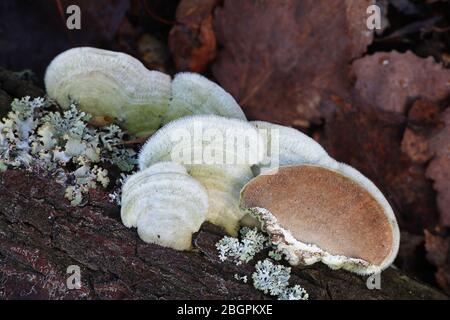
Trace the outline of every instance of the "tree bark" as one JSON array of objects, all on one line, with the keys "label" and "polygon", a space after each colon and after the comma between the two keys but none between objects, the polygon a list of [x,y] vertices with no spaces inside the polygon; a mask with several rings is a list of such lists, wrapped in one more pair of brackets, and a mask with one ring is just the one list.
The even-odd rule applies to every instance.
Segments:
[{"label": "tree bark", "polygon": [[[83,207],[72,207],[64,197],[64,189],[51,176],[19,170],[8,170],[0,175],[0,299],[233,299],[270,299],[253,287],[250,275],[254,269],[252,264],[237,266],[219,261],[214,244],[226,234],[220,229],[210,224],[204,224],[199,232],[193,237],[194,252],[181,252],[146,243],[139,239],[135,230],[126,228],[120,221],[120,209],[108,201],[107,192],[94,190],[90,193],[88,204]],[[333,271],[320,263],[306,268],[292,268],[291,284],[299,284],[307,290],[311,299],[447,299],[448,297],[435,289],[408,277],[392,267],[381,274],[381,290],[369,290],[366,285],[366,278],[343,271]],[[12,99],[28,95],[35,97],[44,95],[43,90],[15,73],[0,68],[0,117],[7,114]],[[82,284],[80,289],[69,290],[66,283],[69,276],[66,269],[73,264],[80,267]],[[235,274],[248,275],[248,283],[241,282],[233,278]]]},{"label": "tree bark", "polygon": [[[250,264],[237,267],[233,264],[220,262],[214,245],[224,234],[222,230],[210,224],[205,224],[193,239],[195,251],[181,252],[146,243],[139,239],[135,230],[124,227],[120,220],[119,208],[108,202],[107,192],[95,190],[89,194],[89,203],[83,207],[72,207],[64,197],[64,188],[49,177],[20,170],[8,170],[0,175],[0,297],[4,299],[18,298],[23,299],[269,299],[251,285],[251,274],[254,267]],[[447,299],[445,295],[434,289],[408,277],[398,270],[391,268],[381,274],[381,290],[369,290],[366,285],[366,278],[343,271],[334,271],[320,264],[305,268],[292,268],[292,284],[301,284],[309,293],[311,299]],[[70,264],[80,266],[82,285],[80,289],[68,290],[66,283],[68,277],[67,268]],[[249,275],[248,284],[234,279],[234,274]]]}]

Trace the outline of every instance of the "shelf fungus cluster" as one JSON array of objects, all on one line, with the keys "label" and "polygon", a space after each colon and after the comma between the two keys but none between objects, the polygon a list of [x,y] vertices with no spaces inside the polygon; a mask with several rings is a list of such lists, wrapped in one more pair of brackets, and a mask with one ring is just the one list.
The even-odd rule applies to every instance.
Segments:
[{"label": "shelf fungus cluster", "polygon": [[253,178],[251,167],[261,161],[264,154],[263,141],[255,127],[246,121],[209,115],[198,115],[185,117],[169,123],[152,136],[142,148],[139,158],[139,168],[143,170],[161,161],[173,161],[181,164],[186,168],[189,175],[204,186],[208,194],[209,206],[206,216],[206,220],[223,227],[229,234],[236,235],[239,227],[239,222],[246,213],[239,208],[239,201],[240,191],[245,184]]},{"label": "shelf fungus cluster", "polygon": [[219,86],[197,74],[179,73],[173,79],[161,73],[147,70],[137,60],[124,54],[89,48],[76,48],[61,54],[49,66],[45,80],[48,94],[64,106],[74,99],[87,112],[97,116],[107,116],[114,119],[131,133],[144,136],[156,131],[142,148],[139,157],[139,172],[129,178],[123,186],[121,216],[126,227],[136,227],[142,240],[181,250],[191,249],[191,238],[205,220],[224,228],[230,235],[236,235],[240,225],[256,223],[269,235],[271,241],[292,265],[309,265],[320,261],[333,268],[341,268],[361,274],[370,274],[380,272],[392,263],[397,253],[399,244],[399,230],[391,207],[378,188],[358,171],[331,158],[323,148],[311,138],[294,129],[260,121],[248,122],[236,101]]},{"label": "shelf fungus cluster", "polygon": [[173,81],[169,75],[156,71],[150,71],[139,61],[127,54],[88,47],[80,47],[67,50],[55,57],[46,70],[45,79],[45,85],[48,96],[56,101],[63,107],[68,107],[73,101],[84,111],[92,115],[96,119],[104,119],[101,121],[114,121],[129,132],[138,136],[148,136],[158,129],[161,125],[182,116],[196,114],[214,114],[231,117],[246,119],[244,114],[234,99],[219,86],[200,75],[191,73],[181,73],[176,75]]}]

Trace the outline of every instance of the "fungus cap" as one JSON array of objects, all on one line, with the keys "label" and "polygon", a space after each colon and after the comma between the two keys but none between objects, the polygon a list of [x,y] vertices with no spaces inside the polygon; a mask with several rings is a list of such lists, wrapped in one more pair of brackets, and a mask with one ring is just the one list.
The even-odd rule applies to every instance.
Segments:
[{"label": "fungus cap", "polygon": [[[263,140],[254,126],[242,120],[209,115],[198,115],[185,117],[174,121],[166,125],[152,136],[143,147],[139,156],[139,165],[142,170],[160,161],[170,161],[180,163],[186,167],[190,175],[201,183],[207,190],[210,204],[207,216],[207,220],[217,225],[224,227],[228,233],[235,235],[237,232],[239,221],[245,213],[239,207],[239,196],[241,188],[253,177],[251,166],[260,162],[264,155],[265,151]],[[206,154],[219,155],[211,162],[207,161]],[[234,161],[230,163],[226,162],[228,156]]]},{"label": "fungus cap", "polygon": [[241,207],[255,215],[261,222],[263,227],[280,250],[285,253],[290,263],[294,265],[302,264],[307,265],[320,261],[335,269],[341,268],[361,274],[370,274],[377,273],[389,266],[395,258],[399,248],[399,231],[394,214],[386,199],[373,183],[356,170],[344,164],[339,164],[337,170],[320,166],[304,164],[300,165],[281,167],[275,174],[258,176],[250,181],[241,191]]},{"label": "fungus cap", "polygon": [[135,174],[125,181],[122,191],[122,199],[121,218],[126,227],[137,227],[140,238],[145,242],[157,244],[179,250],[189,250],[191,246],[192,234],[198,231],[201,225],[205,220],[208,207],[208,197],[205,188],[188,174],[184,168],[178,164],[166,162],[157,164]]},{"label": "fungus cap", "polygon": [[336,161],[330,157],[323,147],[312,138],[293,128],[262,121],[254,121],[250,122],[260,131],[264,138],[267,146],[268,154],[266,158],[259,167],[259,173],[264,169],[268,169],[276,167],[297,164],[312,164],[323,165],[329,167],[336,167]]},{"label": "fungus cap", "polygon": [[200,114],[209,114],[238,119],[247,120],[241,108],[232,96],[218,85],[199,74],[187,72],[177,73],[172,82],[172,93],[167,114],[164,122],[166,123],[185,116]]},{"label": "fungus cap", "polygon": [[171,83],[170,76],[160,72],[147,70],[141,62],[129,55],[122,53],[88,47],[80,47],[67,50],[55,57],[47,68],[45,76],[45,85],[48,96],[55,100],[63,107],[67,107],[74,100],[82,110],[94,116],[109,117],[131,133],[141,136],[149,135],[161,125],[162,119],[167,111],[170,97]]}]

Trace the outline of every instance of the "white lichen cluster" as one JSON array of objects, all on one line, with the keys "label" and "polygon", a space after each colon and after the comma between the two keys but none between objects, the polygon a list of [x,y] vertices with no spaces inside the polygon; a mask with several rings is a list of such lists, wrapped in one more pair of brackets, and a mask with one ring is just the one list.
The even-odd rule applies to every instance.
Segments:
[{"label": "white lichen cluster", "polygon": [[242,276],[238,274],[235,274],[234,277],[236,280],[241,281],[244,283],[247,283],[248,282],[248,278],[247,275],[242,275]]},{"label": "white lichen cluster", "polygon": [[55,176],[57,181],[66,186],[65,196],[75,206],[81,204],[83,200],[83,195],[91,189],[101,186],[106,188],[110,183],[108,172],[104,167],[105,164],[113,165],[126,172],[133,170],[136,162],[135,153],[132,149],[121,147],[123,140],[123,133],[117,125],[110,125],[103,128],[93,128],[88,125],[89,115],[78,110],[74,104],[70,105],[69,109],[62,111],[55,105],[43,98],[35,98],[25,97],[20,100],[16,99],[11,103],[12,110],[0,123],[0,166],[4,169],[8,167],[49,172]]},{"label": "white lichen cluster", "polygon": [[[308,293],[298,285],[289,288],[289,283],[291,268],[279,264],[275,264],[269,259],[256,262],[255,271],[251,276],[255,288],[265,293],[276,297],[281,300],[308,300]],[[225,236],[216,243],[219,258],[222,262],[229,261],[237,265],[250,262],[258,253],[267,248],[271,247],[275,250],[269,251],[281,260],[281,256],[277,251],[276,247],[272,246],[268,237],[256,228],[243,227],[240,231],[241,239]],[[239,281],[248,282],[247,275],[234,274],[234,278]]]},{"label": "white lichen cluster", "polygon": [[280,300],[307,300],[309,297],[308,293],[303,288],[298,285],[289,288],[289,283],[291,268],[282,265],[274,264],[269,258],[262,261],[258,261],[255,267],[256,271],[252,274],[253,284],[255,288],[263,292],[272,296],[276,296]]},{"label": "white lichen cluster", "polygon": [[131,177],[131,174],[124,173],[122,172],[116,182],[115,190],[114,190],[108,195],[111,202],[116,204],[121,207],[122,201],[122,188],[124,184],[129,177]]},{"label": "white lichen cluster", "polygon": [[222,262],[229,260],[233,262],[237,265],[244,263],[247,263],[253,259],[255,255],[264,249],[268,247],[268,237],[254,228],[243,227],[240,231],[241,237],[241,241],[237,238],[226,236],[221,239],[216,245],[216,247],[219,253],[219,258]]}]

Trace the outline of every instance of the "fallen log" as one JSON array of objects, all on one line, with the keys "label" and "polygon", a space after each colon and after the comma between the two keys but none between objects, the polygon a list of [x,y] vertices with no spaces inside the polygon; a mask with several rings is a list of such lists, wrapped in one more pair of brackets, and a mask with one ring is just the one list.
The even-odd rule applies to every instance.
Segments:
[{"label": "fallen log", "polygon": [[[254,269],[251,264],[241,266],[220,262],[214,245],[224,234],[222,230],[210,224],[204,224],[193,240],[195,250],[191,252],[181,252],[146,243],[139,239],[135,230],[126,228],[120,221],[120,208],[109,202],[106,191],[94,190],[89,194],[89,202],[84,207],[72,207],[64,197],[64,189],[50,177],[21,170],[8,170],[0,174],[0,298],[5,299],[222,299],[266,299],[270,298],[253,288],[251,281],[244,283],[233,278],[236,273],[250,275]],[[366,285],[366,278],[343,271],[332,270],[319,264],[305,268],[292,268],[292,283],[299,284],[307,290],[311,299],[447,299],[446,295],[431,287],[410,278],[395,268],[390,268],[381,274],[381,289],[369,290]],[[66,284],[70,274],[66,269],[73,265],[79,266],[81,273],[81,289],[69,289]]]}]

